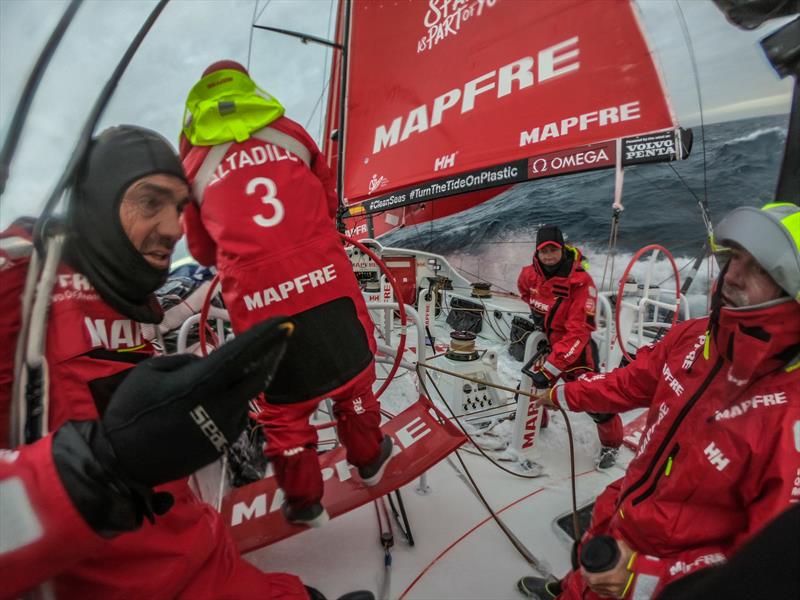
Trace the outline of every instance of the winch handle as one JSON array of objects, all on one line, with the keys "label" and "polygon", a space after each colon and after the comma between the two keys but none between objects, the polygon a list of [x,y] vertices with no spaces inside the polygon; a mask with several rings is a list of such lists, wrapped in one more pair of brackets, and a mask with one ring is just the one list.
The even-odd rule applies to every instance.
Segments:
[{"label": "winch handle", "polygon": [[545,345],[537,351],[521,369],[522,373],[533,380],[534,374],[533,367],[537,361],[539,361],[542,357],[547,355],[550,351],[549,346]]}]

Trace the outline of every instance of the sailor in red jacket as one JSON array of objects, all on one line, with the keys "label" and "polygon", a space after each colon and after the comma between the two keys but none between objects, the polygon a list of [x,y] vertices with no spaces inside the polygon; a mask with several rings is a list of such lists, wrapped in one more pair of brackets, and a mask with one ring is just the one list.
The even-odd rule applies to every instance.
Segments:
[{"label": "sailor in red jacket", "polygon": [[[219,456],[223,448],[208,434],[207,421],[199,422],[186,416],[199,405],[225,439],[236,439],[246,423],[247,404],[272,374],[285,347],[285,335],[292,327],[285,319],[275,319],[233,340],[203,360],[189,354],[149,358],[132,369],[113,395],[100,420],[67,421],[51,435],[13,450],[0,450],[0,495],[3,504],[0,514],[0,598],[15,598],[56,575],[70,570],[82,561],[105,552],[109,539],[141,528],[144,520],[160,524],[160,517],[173,505],[169,494],[155,491],[152,486],[187,476]],[[251,583],[259,585],[257,571]]]},{"label": "sailor in red jacket", "polygon": [[230,60],[211,64],[189,95],[181,145],[184,165],[195,195],[185,213],[184,222],[190,252],[201,264],[217,266],[221,279],[223,296],[234,330],[238,333],[275,314],[291,315],[297,326],[275,380],[265,393],[266,402],[258,419],[264,426],[267,448],[278,482],[285,495],[283,510],[288,521],[311,526],[322,526],[329,518],[321,502],[324,489],[316,450],[317,436],[308,419],[323,398],[332,397],[339,438],[347,450],[347,458],[366,485],[377,485],[392,454],[391,437],[381,435],[379,405],[373,393],[375,344],[372,324],[354,274],[334,224],[338,204],[331,173],[312,139],[300,125],[283,116],[283,106],[256,86],[241,65]]},{"label": "sailor in red jacket", "polygon": [[[106,410],[111,395],[133,366],[151,356],[155,349],[141,336],[141,322],[158,323],[162,313],[152,292],[165,280],[173,248],[182,234],[179,215],[190,194],[180,161],[166,140],[152,131],[132,126],[109,128],[93,141],[78,176],[67,219],[69,232],[62,263],[58,267],[52,292],[45,347],[49,387],[49,417],[44,429],[54,431],[70,420],[94,420]],[[309,597],[299,578],[289,574],[263,574],[241,558],[218,512],[195,497],[183,478],[158,488],[174,497],[174,507],[154,525],[147,523],[138,531],[106,541],[99,550],[52,579],[52,588],[58,598],[281,598],[305,599]],[[4,232],[0,252],[3,286],[0,304],[0,414],[8,415],[16,343],[20,321],[20,301],[32,250],[30,235],[21,227]],[[114,510],[113,503],[106,503],[103,510]],[[173,451],[182,451],[178,441]]]},{"label": "sailor in red jacket", "polygon": [[[550,345],[550,351],[540,368],[534,372],[533,383],[538,390],[552,387],[556,380],[571,381],[580,375],[597,370],[597,348],[590,335],[596,329],[595,318],[597,292],[593,279],[584,267],[580,250],[564,244],[563,234],[557,226],[545,225],[537,230],[536,249],[532,264],[522,268],[517,284],[522,299],[530,305],[532,318],[536,327],[546,334]],[[589,413],[596,424],[602,447],[597,462],[598,468],[605,469],[614,465],[623,437],[622,423],[619,415],[604,413]]]},{"label": "sailor in red jacket", "polygon": [[733,210],[715,229],[716,240],[725,245],[723,264],[709,317],[687,321],[671,329],[665,338],[626,367],[604,375],[591,375],[555,388],[541,401],[561,404],[572,410],[620,412],[640,407],[650,408],[638,451],[624,477],[607,488],[596,500],[591,527],[582,542],[602,533],[615,538],[621,557],[610,570],[598,573],[574,570],[560,583],[527,576],[518,582],[521,590],[531,597],[587,598],[610,597],[652,598],[669,582],[694,571],[721,562],[787,507],[800,501],[800,437],[800,208],[790,203],[773,203],[761,209],[743,207]]}]

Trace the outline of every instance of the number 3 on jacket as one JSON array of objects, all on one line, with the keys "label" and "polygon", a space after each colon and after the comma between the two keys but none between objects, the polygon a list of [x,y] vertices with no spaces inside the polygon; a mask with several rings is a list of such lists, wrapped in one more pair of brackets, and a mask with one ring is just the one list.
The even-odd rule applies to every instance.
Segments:
[{"label": "number 3 on jacket", "polygon": [[253,221],[258,225],[265,228],[277,225],[281,222],[284,216],[284,208],[282,203],[277,197],[277,187],[275,183],[272,179],[264,177],[257,177],[250,180],[246,187],[246,194],[251,195],[256,194],[259,187],[266,187],[266,194],[261,196],[261,201],[266,205],[273,206],[274,214],[268,218],[260,214],[253,216]]}]

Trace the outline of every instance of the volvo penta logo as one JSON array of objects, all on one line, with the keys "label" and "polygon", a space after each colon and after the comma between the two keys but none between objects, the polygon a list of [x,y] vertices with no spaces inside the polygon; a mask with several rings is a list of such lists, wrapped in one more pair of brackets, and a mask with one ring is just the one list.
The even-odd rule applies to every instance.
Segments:
[{"label": "volvo penta logo", "polygon": [[676,156],[676,144],[674,131],[670,130],[665,132],[628,138],[623,139],[622,158],[623,165],[627,165],[668,160],[674,160]]}]

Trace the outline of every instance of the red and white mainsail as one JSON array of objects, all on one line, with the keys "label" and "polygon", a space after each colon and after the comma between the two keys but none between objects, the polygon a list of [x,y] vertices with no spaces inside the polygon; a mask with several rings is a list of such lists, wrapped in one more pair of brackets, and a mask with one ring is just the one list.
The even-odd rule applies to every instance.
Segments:
[{"label": "red and white mainsail", "polygon": [[[626,0],[587,2],[580,0],[444,0],[380,2],[354,0],[352,7],[344,149],[344,199],[351,217],[390,211],[373,233],[377,236],[394,227],[421,222],[463,210],[497,194],[486,189],[559,174],[609,167],[619,164],[676,158],[675,122],[650,51],[644,39],[632,4]],[[367,227],[357,228],[358,221],[347,220],[351,232],[362,238]],[[440,211],[429,201],[454,195]],[[424,208],[404,208],[425,202]]]}]

